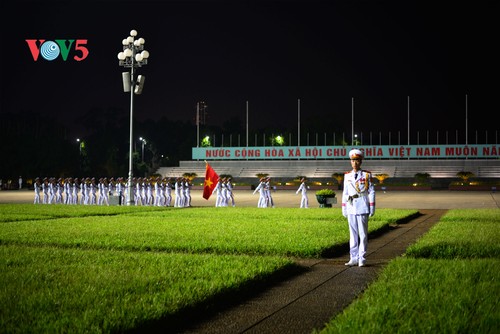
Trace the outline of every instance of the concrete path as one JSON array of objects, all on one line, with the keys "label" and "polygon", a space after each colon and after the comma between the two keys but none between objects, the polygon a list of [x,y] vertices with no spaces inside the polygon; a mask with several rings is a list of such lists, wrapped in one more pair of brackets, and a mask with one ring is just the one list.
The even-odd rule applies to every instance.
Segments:
[{"label": "concrete path", "polygon": [[[500,208],[500,193],[496,192],[480,191],[436,191],[393,191],[387,192],[377,191],[376,196],[377,208],[397,208],[420,209],[441,209],[464,208]],[[34,197],[33,191],[25,190],[2,190],[0,193],[0,203],[33,203]],[[301,196],[296,194],[294,190],[278,190],[272,193],[276,207],[300,207]],[[251,190],[241,190],[234,193],[237,207],[256,207],[259,196],[258,194],[253,195]],[[215,206],[215,196],[211,196],[209,200],[202,199],[202,193],[200,190],[192,191],[192,206]],[[313,191],[309,191],[309,204],[310,208],[318,208],[319,204],[317,202]],[[333,207],[340,207],[340,202],[341,192],[336,190],[338,201]]]}]

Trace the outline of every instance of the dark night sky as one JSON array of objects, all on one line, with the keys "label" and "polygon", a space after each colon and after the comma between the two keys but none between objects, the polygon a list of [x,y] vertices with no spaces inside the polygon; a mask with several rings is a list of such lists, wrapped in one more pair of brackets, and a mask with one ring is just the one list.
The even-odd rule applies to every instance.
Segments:
[{"label": "dark night sky", "polygon": [[[407,96],[410,96],[411,130],[465,131],[465,95],[468,94],[469,130],[498,131],[498,69],[498,28],[499,6],[497,1],[440,2],[436,1],[176,1],[88,1],[32,2],[21,0],[12,5],[3,0],[1,7],[3,30],[1,112],[20,113],[31,111],[64,119],[75,133],[80,131],[75,119],[92,109],[118,108],[128,113],[130,96],[122,91],[121,73],[124,69],[118,65],[117,54],[121,49],[121,42],[133,28],[146,40],[146,48],[150,53],[149,64],[138,71],[147,77],[143,94],[135,98],[135,114],[140,120],[166,118],[173,120],[189,120],[194,119],[197,101],[204,100],[209,104],[209,124],[220,125],[235,116],[245,122],[245,101],[249,101],[250,128],[265,124],[284,124],[292,127],[297,124],[297,99],[301,99],[301,116],[304,125],[312,118],[322,123],[333,118],[336,128],[351,133],[351,98],[355,97],[355,131],[407,131]],[[24,39],[88,39],[89,57],[81,62],[59,58],[51,62],[41,59],[34,61]]]}]

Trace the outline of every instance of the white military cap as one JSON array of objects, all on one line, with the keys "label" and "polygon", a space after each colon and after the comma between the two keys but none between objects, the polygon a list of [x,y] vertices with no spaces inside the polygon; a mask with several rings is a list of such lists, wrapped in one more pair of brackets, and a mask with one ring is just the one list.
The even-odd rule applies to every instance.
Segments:
[{"label": "white military cap", "polygon": [[362,151],[358,149],[352,149],[349,153],[349,158],[352,159],[363,159],[364,156]]}]

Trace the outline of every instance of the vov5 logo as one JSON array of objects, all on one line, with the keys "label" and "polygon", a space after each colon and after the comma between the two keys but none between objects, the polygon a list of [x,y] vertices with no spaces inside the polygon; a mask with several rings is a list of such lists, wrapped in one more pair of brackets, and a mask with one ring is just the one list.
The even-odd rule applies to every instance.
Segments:
[{"label": "vov5 logo", "polygon": [[37,61],[40,55],[46,60],[49,61],[55,60],[60,55],[64,61],[66,61],[71,50],[73,47],[75,54],[72,58],[76,61],[81,61],[88,57],[89,51],[86,46],[87,42],[87,39],[77,39],[75,44],[75,39],[64,40],[62,39],[57,39],[53,41],[41,39],[38,40],[34,39],[25,39],[28,45],[34,60]]}]

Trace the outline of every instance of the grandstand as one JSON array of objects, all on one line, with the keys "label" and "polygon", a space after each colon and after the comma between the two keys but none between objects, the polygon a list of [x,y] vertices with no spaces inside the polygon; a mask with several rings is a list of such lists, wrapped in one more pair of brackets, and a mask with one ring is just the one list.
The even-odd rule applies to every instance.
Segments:
[{"label": "grandstand", "polygon": [[[310,179],[324,179],[331,178],[333,173],[343,173],[351,169],[348,160],[235,160],[216,160],[208,162],[219,175],[230,175],[234,178],[241,179],[255,178],[257,174],[267,174],[273,178],[288,179],[293,179],[299,176],[304,176]],[[398,160],[376,160],[364,159],[363,168],[371,171],[373,175],[380,174],[387,174],[391,178],[412,178],[418,173],[427,173],[433,178],[456,178],[458,172],[463,171],[472,172],[476,178],[500,178],[500,160],[496,159],[486,160],[488,159],[435,160],[431,159],[419,160],[402,159]],[[181,161],[178,167],[162,167],[156,172],[164,177],[179,177],[186,173],[195,173],[200,177],[204,177],[205,171],[205,161]]]}]

